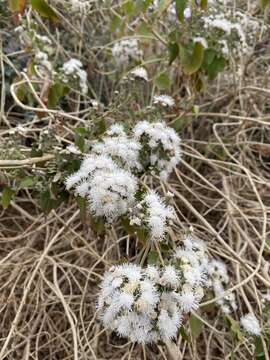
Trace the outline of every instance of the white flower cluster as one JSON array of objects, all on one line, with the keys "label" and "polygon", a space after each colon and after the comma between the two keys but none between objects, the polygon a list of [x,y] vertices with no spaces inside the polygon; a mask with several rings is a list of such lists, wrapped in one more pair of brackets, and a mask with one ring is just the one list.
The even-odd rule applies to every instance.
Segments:
[{"label": "white flower cluster", "polygon": [[130,59],[137,59],[141,57],[142,53],[143,52],[139,49],[139,45],[137,39],[133,38],[129,38],[131,39],[124,39],[117,42],[113,45],[112,50],[112,54],[118,64],[124,64],[128,63]]},{"label": "white flower cluster", "polygon": [[251,18],[239,11],[237,11],[234,13],[225,12],[222,6],[220,9],[215,9],[212,14],[203,17],[203,26],[209,35],[214,32],[219,31],[219,37],[217,41],[219,45],[224,56],[228,57],[230,51],[238,56],[248,54],[255,42],[255,40],[261,28],[261,27],[258,21]]},{"label": "white flower cluster", "polygon": [[183,315],[198,307],[199,300],[191,291],[181,290],[181,280],[179,271],[174,267],[169,265],[160,269],[154,266],[149,266],[145,269],[133,264],[125,264],[112,267],[109,271],[104,274],[104,278],[101,284],[101,289],[98,302],[98,308],[101,314],[101,318],[105,327],[114,331],[121,337],[128,337],[132,342],[146,343],[157,342],[159,339],[165,341],[176,337],[182,322]]},{"label": "white flower cluster", "polygon": [[224,294],[225,290],[225,285],[229,284],[229,278],[226,266],[223,262],[216,260],[211,260],[208,265],[208,273],[209,277],[208,284],[213,290],[216,297],[223,297],[217,300],[217,304],[220,306],[222,311],[226,314],[230,313],[233,310],[237,310],[237,306],[234,293]]},{"label": "white flower cluster", "polygon": [[77,13],[83,14],[87,12],[90,8],[91,5],[91,1],[87,0],[69,0],[69,1],[71,5],[71,10],[75,13],[79,12]]},{"label": "white flower cluster", "polygon": [[171,96],[167,95],[163,94],[165,95],[155,95],[153,99],[153,104],[158,105],[160,105],[164,107],[173,107],[175,105],[175,101]]},{"label": "white flower cluster", "polygon": [[106,136],[99,142],[95,144],[92,148],[92,152],[99,154],[107,155],[109,156],[122,166],[127,169],[135,169],[142,170],[142,167],[139,161],[139,156],[141,148],[141,144],[133,138],[129,138],[124,130],[123,125],[116,124],[111,126],[107,132],[107,136]]},{"label": "white flower cluster", "polygon": [[88,155],[83,161],[79,170],[75,173],[66,179],[66,184],[67,190],[75,186],[75,193],[87,198],[89,202],[90,210],[95,216],[104,216],[108,222],[112,222],[120,216],[126,213],[135,200],[134,197],[137,190],[137,179],[128,171],[121,169],[111,158],[104,155]]},{"label": "white flower cluster", "polygon": [[52,58],[55,51],[51,40],[46,36],[38,34],[37,30],[35,28],[35,23],[29,24],[22,22],[22,24],[14,30],[19,34],[21,43],[28,48],[32,48],[34,55],[34,62],[37,74],[49,76],[51,80],[62,82],[69,85],[75,81],[78,81],[78,84],[81,90],[84,95],[88,93],[87,78],[87,73],[82,68],[82,64],[80,60],[72,58],[59,67],[56,67],[53,63]]},{"label": "white flower cluster", "polygon": [[152,168],[153,173],[157,174],[162,180],[166,180],[173,169],[179,162],[181,157],[180,144],[180,139],[175,130],[171,128],[166,126],[165,123],[160,122],[156,123],[150,123],[146,121],[139,122],[134,128],[133,131],[136,140],[141,142],[143,150],[144,156],[148,159],[148,163]]},{"label": "white flower cluster", "polygon": [[145,68],[140,66],[141,67],[138,67],[130,71],[129,76],[129,78],[133,80],[134,79],[142,79],[146,81],[148,81],[148,74]]},{"label": "white flower cluster", "polygon": [[[165,341],[176,337],[179,329],[190,313],[197,310],[204,296],[204,289],[209,287],[209,282],[217,272],[228,281],[228,276],[226,270],[222,265],[208,259],[206,243],[189,235],[184,238],[182,247],[177,248],[170,263],[161,267],[150,265],[144,268],[134,264],[127,263],[122,265],[114,266],[104,275],[98,300],[98,309],[105,328],[115,331],[119,336],[129,338],[132,342],[147,343],[156,342],[160,340]],[[242,326],[249,332],[259,334],[260,330],[257,319],[249,315],[241,319]]]},{"label": "white flower cluster", "polygon": [[[138,181],[134,174],[136,175],[144,169],[141,159],[143,151],[144,156],[149,156],[144,149],[145,143],[144,139],[136,133],[136,125],[131,137],[128,137],[123,126],[119,124],[115,124],[110,127],[102,140],[92,145],[91,154],[86,156],[77,172],[66,179],[66,185],[67,189],[75,188],[75,193],[88,199],[90,210],[95,216],[104,216],[110,223],[119,217],[128,213],[131,216],[131,225],[144,225],[149,229],[150,235],[152,241],[159,241],[163,240],[168,226],[175,217],[174,211],[170,206],[166,206],[158,195],[153,191],[148,192],[140,203],[135,203],[135,196],[138,189]],[[180,149],[175,148],[180,146],[180,141],[174,130],[167,127],[162,123],[157,123],[154,132],[156,142],[155,147],[160,146],[160,149],[155,149],[155,156],[163,155],[166,149],[168,157],[176,154],[180,154]],[[176,164],[175,160],[164,160],[160,159],[159,166],[163,166],[161,169],[163,173],[166,168],[166,176],[171,168],[171,161]],[[143,124],[149,124],[150,129],[155,125],[143,121]],[[161,133],[158,138],[158,128]],[[150,141],[154,141],[154,138],[149,138]]]},{"label": "white flower cluster", "polygon": [[145,221],[147,221],[147,226],[150,231],[150,239],[154,242],[163,240],[168,226],[175,218],[175,214],[174,209],[170,206],[166,206],[160,197],[155,191],[151,190],[145,196],[143,202],[146,207],[146,216]]},{"label": "white flower cluster", "polygon": [[202,293],[202,287],[206,284],[208,277],[208,257],[206,251],[207,249],[205,243],[201,240],[195,239],[189,234],[183,241],[183,246],[176,249],[175,254],[175,258],[177,262],[181,264],[182,274],[183,280],[187,286],[191,287],[192,289],[196,289],[196,293]]},{"label": "white flower cluster", "polygon": [[72,58],[63,64],[62,68],[59,70],[65,75],[63,79],[64,81],[65,82],[69,82],[69,77],[71,77],[76,80],[78,79],[81,90],[83,94],[87,94],[88,89],[87,82],[87,74],[82,68],[82,64],[80,60]]},{"label": "white flower cluster", "polygon": [[150,241],[155,242],[163,241],[168,230],[168,226],[172,224],[176,217],[173,207],[166,205],[159,195],[153,190],[149,190],[144,196],[143,200],[137,204],[134,208],[130,209],[129,215],[130,221],[130,225],[135,225],[139,227],[144,227],[148,230],[149,234]]},{"label": "white flower cluster", "polygon": [[251,335],[260,336],[261,332],[261,330],[260,325],[257,319],[253,313],[249,313],[241,317],[240,322],[244,330]]},{"label": "white flower cluster", "polygon": [[47,36],[41,35],[37,33],[36,29],[26,22],[22,22],[21,25],[15,28],[15,32],[19,34],[19,37],[21,44],[28,48],[32,48],[34,55],[34,61],[35,65],[39,66],[41,70],[47,74],[52,75],[53,67],[50,57],[53,52],[52,42]]}]

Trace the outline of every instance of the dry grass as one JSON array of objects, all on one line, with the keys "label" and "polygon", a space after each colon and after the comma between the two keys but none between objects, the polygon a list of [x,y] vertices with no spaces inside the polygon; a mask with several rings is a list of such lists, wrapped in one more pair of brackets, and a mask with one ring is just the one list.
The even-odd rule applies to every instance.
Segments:
[{"label": "dry grass", "polygon": [[[187,342],[180,336],[177,341],[177,351],[171,344],[147,346],[132,344],[103,329],[97,317],[95,304],[99,283],[104,270],[124,259],[134,260],[139,251],[136,237],[127,235],[119,224],[106,228],[106,233],[100,235],[91,229],[88,218],[82,220],[76,203],[73,198],[46,216],[42,213],[32,192],[24,189],[6,210],[1,209],[0,237],[0,359],[18,360],[117,359],[170,359],[201,360],[232,359],[232,354],[240,359],[253,359],[253,343],[244,337],[236,343],[231,337],[220,310],[209,305],[201,314],[204,322],[204,329],[198,338]],[[200,105],[199,113],[184,114],[190,120],[183,128],[181,136],[183,140],[183,160],[166,184],[155,179],[155,187],[165,194],[168,190],[174,193],[173,203],[177,210],[178,220],[170,230],[170,243],[173,247],[180,243],[182,236],[189,226],[194,227],[194,232],[208,243],[211,254],[224,260],[228,266],[231,279],[230,288],[235,291],[239,308],[232,316],[238,321],[241,315],[249,311],[254,311],[263,324],[261,296],[270,286],[269,262],[270,248],[265,244],[269,238],[270,188],[269,176],[270,164],[269,96],[270,88],[266,75],[269,71],[270,56],[262,51],[251,59],[241,83],[229,86],[225,75],[206,89],[203,95],[197,96],[195,103]],[[85,108],[83,114],[77,111],[66,113],[47,109],[33,86],[31,90],[39,105],[39,111],[46,115],[40,119],[36,115],[27,125],[27,132],[22,136],[37,139],[41,130],[52,126],[63,144],[72,142],[74,129],[87,121],[87,116],[92,114],[92,108]],[[8,141],[10,128],[18,124],[25,111],[33,110],[31,106],[20,103],[12,87],[13,103],[4,106],[12,97],[8,94],[7,81],[2,83],[1,130],[2,144]],[[21,168],[29,172],[43,170],[38,159],[34,161],[28,155],[29,147],[21,146],[21,160],[7,159],[0,160],[1,171],[3,176]],[[1,63],[2,75],[13,58],[3,54]],[[184,112],[180,107],[176,113],[168,116],[168,122]],[[107,111],[103,116],[110,120],[119,114]],[[110,94],[110,83],[106,83],[101,92]],[[203,305],[213,304],[215,299],[208,299]],[[32,85],[26,75],[21,80]],[[141,180],[150,186],[149,180],[146,176]],[[54,154],[49,154],[48,164],[53,160]],[[76,23],[78,33],[83,29]],[[182,102],[190,100],[186,94]],[[270,360],[266,350],[265,359]],[[173,93],[180,98],[179,91]]]}]

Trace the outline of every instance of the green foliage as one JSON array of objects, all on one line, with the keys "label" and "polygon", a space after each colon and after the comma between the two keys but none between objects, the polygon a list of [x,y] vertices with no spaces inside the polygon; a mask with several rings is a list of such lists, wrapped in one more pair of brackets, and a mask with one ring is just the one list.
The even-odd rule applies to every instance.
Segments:
[{"label": "green foliage", "polygon": [[70,88],[66,85],[59,82],[58,82],[54,84],[49,88],[48,97],[48,104],[49,108],[54,108],[59,104],[59,100],[68,93],[69,89]]},{"label": "green foliage", "polygon": [[270,0],[258,0],[259,2],[259,4],[263,10],[265,10],[267,6],[268,7],[270,4]]},{"label": "green foliage", "polygon": [[185,46],[181,45],[180,48],[180,57],[181,63],[183,67],[184,72],[189,75],[193,74],[199,70],[203,62],[204,56],[204,46],[199,42],[194,43],[196,44]]},{"label": "green foliage", "polygon": [[59,207],[60,204],[68,199],[68,194],[67,192],[60,189],[57,184],[52,183],[50,187],[46,190],[42,191],[39,197],[39,204],[42,210],[45,214],[49,214],[50,211]]},{"label": "green foliage", "polygon": [[17,191],[15,191],[9,187],[6,187],[3,189],[1,202],[4,209],[8,208],[12,199],[16,192]]},{"label": "green foliage", "polygon": [[204,70],[205,70],[207,75],[210,80],[214,80],[215,79],[219,72],[223,71],[227,63],[226,59],[218,53],[213,49],[209,48],[211,49],[207,49],[204,53],[204,57],[202,66]]},{"label": "green foliage", "polygon": [[243,337],[243,335],[241,331],[239,323],[233,319],[230,315],[226,315],[225,317],[225,321],[226,321],[229,327],[230,331],[231,334],[233,338],[237,341],[241,341],[241,340]]},{"label": "green foliage", "polygon": [[187,6],[188,2],[187,0],[176,0],[175,3],[176,7],[176,11],[178,18],[181,22],[184,22],[185,20],[184,15],[184,11]]},{"label": "green foliage", "polygon": [[150,251],[149,252],[147,257],[147,261],[148,265],[157,265],[157,264],[159,261],[159,256],[157,251],[152,250]]},{"label": "green foliage", "polygon": [[178,57],[179,53],[179,45],[175,42],[171,42],[168,44],[169,60],[169,64],[171,65],[174,60]]},{"label": "green foliage", "polygon": [[18,186],[19,190],[20,189],[30,188],[33,187],[36,182],[36,179],[32,176],[27,176],[23,178],[20,182]]},{"label": "green foliage", "polygon": [[40,15],[49,19],[53,21],[57,21],[59,20],[58,16],[49,4],[44,0],[30,0],[30,2],[32,6],[33,9],[37,11]]},{"label": "green foliage", "polygon": [[161,89],[169,89],[170,87],[170,79],[168,73],[164,72],[159,74],[158,74],[155,79],[155,83],[158,88]]},{"label": "green foliage", "polygon": [[196,315],[192,314],[191,314],[189,318],[189,323],[191,334],[194,339],[197,339],[200,335],[202,333],[204,324],[203,323]]}]

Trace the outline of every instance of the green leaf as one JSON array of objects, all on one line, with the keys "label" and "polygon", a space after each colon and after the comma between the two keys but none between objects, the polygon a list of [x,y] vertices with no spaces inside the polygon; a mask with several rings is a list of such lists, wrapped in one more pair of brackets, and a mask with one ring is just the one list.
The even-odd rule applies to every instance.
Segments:
[{"label": "green leaf", "polygon": [[259,0],[259,4],[260,6],[263,10],[270,5],[270,0]]},{"label": "green leaf", "polygon": [[213,62],[215,58],[218,54],[217,53],[214,49],[208,48],[210,49],[206,49],[204,53],[203,66],[207,67],[208,66]]},{"label": "green leaf", "polygon": [[175,3],[176,9],[176,13],[178,18],[182,23],[185,20],[184,15],[184,11],[187,6],[187,0],[176,0]]},{"label": "green leaf", "polygon": [[148,253],[147,261],[148,265],[155,265],[157,264],[159,260],[159,256],[157,251],[153,251],[153,250]]},{"label": "green leaf", "polygon": [[171,3],[171,0],[160,0],[158,6],[158,8],[157,9],[159,13],[161,13],[167,9]]},{"label": "green leaf", "polygon": [[170,43],[168,44],[169,60],[169,64],[171,65],[174,60],[178,57],[179,53],[179,48],[178,44],[174,42],[175,43]]},{"label": "green leaf", "polygon": [[35,181],[34,177],[28,176],[24,178],[23,178],[19,184],[18,187],[19,189],[32,187],[35,183]]},{"label": "green leaf", "polygon": [[9,7],[12,12],[14,12],[22,14],[24,11],[26,3],[26,0],[9,0],[8,3],[9,3]]},{"label": "green leaf", "polygon": [[99,217],[95,217],[91,216],[90,218],[91,222],[91,228],[99,235],[103,234],[105,231],[105,223],[103,219]]},{"label": "green leaf", "polygon": [[254,341],[255,347],[255,354],[257,359],[265,359],[264,354],[264,349],[263,344],[261,338],[257,336]]},{"label": "green leaf", "polygon": [[132,0],[124,2],[122,6],[121,7],[122,11],[127,14],[130,15],[132,15],[134,13],[135,7],[134,1],[130,1]]},{"label": "green leaf", "polygon": [[79,196],[77,198],[76,196],[76,201],[79,207],[80,211],[80,217],[82,222],[85,222],[87,211],[86,212],[87,208],[87,203],[86,199]]},{"label": "green leaf", "polygon": [[196,42],[193,46],[193,47],[192,51],[186,47],[182,46],[180,48],[180,58],[183,68],[184,72],[189,75],[193,74],[199,70],[203,62],[204,54],[204,49],[203,45],[199,42]]},{"label": "green leaf", "polygon": [[137,0],[136,3],[136,11],[139,12],[145,12],[148,8],[150,5],[152,1],[153,0]]},{"label": "green leaf", "polygon": [[170,86],[170,79],[168,74],[164,72],[165,73],[158,74],[156,78],[155,77],[155,82],[156,86],[160,89],[168,89]]},{"label": "green leaf", "polygon": [[225,319],[228,324],[230,328],[230,330],[234,338],[239,341],[241,340],[243,336],[241,331],[239,323],[233,319],[230,315],[226,315],[225,318]]},{"label": "green leaf", "polygon": [[59,20],[58,16],[48,3],[44,0],[30,0],[30,2],[32,6],[32,8],[38,12],[41,16],[48,18],[53,21],[57,21]]},{"label": "green leaf", "polygon": [[191,338],[190,337],[187,333],[184,327],[182,326],[181,325],[179,332],[181,336],[185,341],[190,342],[191,342]]},{"label": "green leaf", "polygon": [[[143,23],[142,23],[137,27],[136,32],[138,34],[144,36],[152,36],[152,32],[150,27],[147,24]],[[144,41],[147,39],[143,39]]]},{"label": "green leaf", "polygon": [[204,324],[203,323],[200,319],[193,314],[191,314],[189,320],[189,324],[191,332],[193,338],[197,339],[200,335],[202,332]]},{"label": "green leaf", "polygon": [[49,190],[45,190],[47,191],[43,191],[40,195],[39,203],[42,210],[45,214],[47,214],[54,208],[55,202],[54,204],[54,199],[51,198],[51,195]]},{"label": "green leaf", "polygon": [[75,144],[79,149],[82,152],[84,152],[85,145],[85,141],[84,137],[78,134],[75,134]]},{"label": "green leaf", "polygon": [[10,206],[10,201],[11,201],[15,193],[16,192],[9,187],[5,187],[2,193],[2,200],[1,202],[4,209],[8,208],[9,204]]},{"label": "green leaf", "polygon": [[190,117],[185,117],[181,116],[174,120],[174,121],[171,126],[178,132],[182,131],[182,130],[192,122],[192,118]]},{"label": "green leaf", "polygon": [[118,15],[114,15],[112,18],[111,22],[110,27],[111,32],[115,32],[120,26],[122,22],[122,20],[120,16]]},{"label": "green leaf", "polygon": [[56,106],[59,102],[60,98],[68,93],[69,89],[69,87],[63,84],[59,83],[55,83],[49,88],[48,97],[48,104],[49,108],[55,108]]},{"label": "green leaf", "polygon": [[220,71],[221,72],[225,68],[226,64],[227,63],[225,58],[216,56],[212,62],[208,67],[207,70],[207,74],[210,80],[214,80]]},{"label": "green leaf", "polygon": [[208,0],[201,0],[200,5],[200,6],[202,10],[206,10],[208,5]]}]

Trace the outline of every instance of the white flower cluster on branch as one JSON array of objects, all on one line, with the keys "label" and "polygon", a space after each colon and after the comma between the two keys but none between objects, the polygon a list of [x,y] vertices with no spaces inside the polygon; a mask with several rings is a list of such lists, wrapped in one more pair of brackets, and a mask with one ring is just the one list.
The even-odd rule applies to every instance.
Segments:
[{"label": "white flower cluster on branch", "polygon": [[[168,226],[175,217],[174,208],[168,207],[156,192],[150,190],[139,203],[135,201],[138,184],[137,174],[147,170],[152,157],[155,156],[156,161],[151,163],[151,168],[161,175],[166,171],[166,177],[180,159],[180,139],[174,130],[161,123],[151,124],[145,121],[136,125],[129,137],[125,131],[123,126],[119,124],[112,125],[101,140],[92,144],[91,154],[86,156],[81,164],[80,169],[66,179],[66,186],[68,190],[74,188],[76,194],[88,199],[90,211],[93,215],[105,217],[107,221],[111,222],[123,215],[129,214],[131,218],[131,225],[143,225],[149,229],[151,241],[159,241],[163,240]],[[148,152],[148,142],[153,143],[152,152]],[[140,213],[138,218],[131,209],[137,209]],[[144,137],[141,131],[142,125],[148,135]]]},{"label": "white flower cluster on branch", "polygon": [[163,269],[151,266],[144,269],[134,264],[123,264],[112,268],[104,274],[104,279],[101,285],[101,291],[99,296],[98,307],[100,311],[102,320],[106,328],[116,331],[119,336],[124,337],[128,337],[132,342],[147,343],[156,342],[159,340],[167,340],[176,337],[179,328],[182,322],[182,312],[178,290],[181,283],[180,275],[175,268],[168,266]]},{"label": "white flower cluster on branch", "polygon": [[144,161],[152,167],[154,173],[163,180],[166,180],[175,166],[179,163],[181,156],[180,144],[181,140],[173,128],[167,127],[164,122],[150,123],[146,121],[142,121],[137,124],[133,130],[135,138],[142,144],[143,148]]},{"label": "white flower cluster on branch", "polygon": [[210,270],[206,244],[188,235],[184,240],[182,247],[177,248],[171,263],[162,267],[150,265],[144,268],[134,264],[126,263],[122,265],[114,266],[104,275],[98,300],[98,309],[103,323],[106,328],[115,331],[119,336],[129,338],[132,342],[147,343],[156,342],[160,340],[165,341],[176,337],[180,327],[185,324],[190,313],[197,310],[204,295],[204,290],[208,288],[208,279],[211,274],[207,271]]}]

